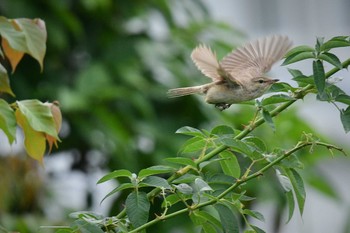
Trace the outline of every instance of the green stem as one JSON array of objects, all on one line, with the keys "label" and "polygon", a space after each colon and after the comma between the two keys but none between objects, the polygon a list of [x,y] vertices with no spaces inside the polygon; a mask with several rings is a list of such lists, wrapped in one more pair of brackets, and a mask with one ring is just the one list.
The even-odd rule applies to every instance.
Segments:
[{"label": "green stem", "polygon": [[334,149],[344,153],[343,149],[336,147],[333,145],[321,142],[300,142],[293,148],[286,152],[275,160],[259,170],[252,174],[246,177],[243,177],[237,181],[223,192],[214,199],[214,198],[210,200],[191,207],[192,208],[185,208],[169,214],[160,216],[133,230],[129,233],[139,232],[147,228],[152,225],[156,224],[157,222],[165,220],[187,212],[193,211],[209,205],[212,205],[218,202],[237,187],[249,181],[262,175],[263,173],[279,163],[283,160],[297,151],[307,146],[313,145],[317,145],[325,147],[328,149]]},{"label": "green stem", "polygon": [[[315,87],[312,85],[307,85],[300,90],[297,94],[296,99],[291,100],[280,105],[270,112],[271,117],[274,117],[285,110],[299,99],[303,99],[309,92],[309,91]],[[195,161],[196,165],[198,165],[203,162],[208,160],[225,150],[229,148],[229,147],[225,145],[221,145]],[[242,131],[237,135],[234,138],[238,140],[242,139],[254,130],[265,122],[263,118],[261,117],[256,120],[253,124]],[[185,166],[176,172],[171,176],[167,180],[169,183],[187,173],[187,172],[193,168],[190,166]],[[160,188],[156,188],[152,190],[147,194],[149,199],[153,199],[157,195],[158,195],[161,190]],[[339,68],[335,67],[326,73],[324,77],[328,78],[340,70]],[[350,64],[350,58],[342,62],[342,67],[347,68]],[[125,208],[115,217],[120,218],[125,217],[126,213]]]}]

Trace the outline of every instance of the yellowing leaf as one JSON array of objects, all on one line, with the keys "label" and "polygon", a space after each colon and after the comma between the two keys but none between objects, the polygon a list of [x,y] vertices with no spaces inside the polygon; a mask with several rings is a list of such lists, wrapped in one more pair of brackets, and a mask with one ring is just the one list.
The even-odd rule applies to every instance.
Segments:
[{"label": "yellowing leaf", "polygon": [[15,113],[16,119],[19,126],[23,129],[24,135],[24,143],[26,151],[31,158],[38,160],[42,165],[43,161],[43,157],[45,152],[46,146],[46,142],[45,135],[43,132],[39,132],[33,129],[28,121],[26,116],[22,113],[20,109],[17,109]]},{"label": "yellowing leaf", "polygon": [[24,56],[24,52],[18,51],[10,47],[9,43],[4,37],[1,42],[3,50],[11,65],[12,69],[12,73],[14,72],[18,64],[23,57]]},{"label": "yellowing leaf", "polygon": [[23,101],[18,101],[16,102],[19,110],[25,116],[28,121],[29,125],[36,131],[38,131],[49,135],[53,137],[58,140],[59,140],[54,119],[50,107],[41,102],[37,100],[21,100]]},{"label": "yellowing leaf", "polygon": [[0,92],[7,93],[13,96],[15,96],[15,95],[12,91],[10,87],[10,84],[8,75],[6,70],[0,63]]},{"label": "yellowing leaf", "polygon": [[[58,134],[61,128],[62,121],[62,117],[58,101],[54,101],[53,103],[45,103],[45,105],[49,107],[53,116],[54,122],[55,122],[55,126],[57,133]],[[49,146],[49,153],[51,152],[53,144],[57,147],[56,148],[58,147],[57,142],[59,140],[51,136],[46,134],[46,138],[48,142]]]}]

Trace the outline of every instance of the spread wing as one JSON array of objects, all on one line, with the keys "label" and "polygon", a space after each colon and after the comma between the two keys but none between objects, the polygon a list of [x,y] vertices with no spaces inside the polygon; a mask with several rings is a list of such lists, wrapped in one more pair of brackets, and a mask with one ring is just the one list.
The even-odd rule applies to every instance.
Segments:
[{"label": "spread wing", "polygon": [[250,78],[262,76],[271,69],[272,65],[276,62],[281,59],[290,48],[292,44],[291,40],[287,36],[273,35],[275,36],[266,37],[249,43],[233,51],[222,59],[220,66],[228,73],[233,77],[238,80],[244,78]]},{"label": "spread wing", "polygon": [[199,70],[206,76],[210,78],[214,81],[222,80],[218,71],[220,67],[220,66],[217,60],[216,55],[210,48],[202,44],[201,44],[192,51],[191,57],[193,61]]}]

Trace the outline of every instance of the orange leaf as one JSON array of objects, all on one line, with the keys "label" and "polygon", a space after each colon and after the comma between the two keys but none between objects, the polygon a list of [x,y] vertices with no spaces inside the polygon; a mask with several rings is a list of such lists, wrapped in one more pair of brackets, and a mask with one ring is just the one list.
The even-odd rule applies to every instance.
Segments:
[{"label": "orange leaf", "polygon": [[[49,106],[55,123],[55,127],[57,131],[57,135],[58,134],[61,128],[62,121],[62,117],[58,101],[54,101],[53,103],[45,103],[45,105]],[[58,147],[57,143],[58,139],[47,134],[46,135],[46,140],[48,141],[49,147],[49,152],[50,154],[53,146],[53,143],[56,147],[56,148]]]},{"label": "orange leaf", "polygon": [[2,46],[3,50],[11,65],[12,69],[12,73],[14,72],[18,64],[23,57],[24,56],[24,52],[18,51],[10,47],[9,43],[8,42],[5,38],[2,38]]}]

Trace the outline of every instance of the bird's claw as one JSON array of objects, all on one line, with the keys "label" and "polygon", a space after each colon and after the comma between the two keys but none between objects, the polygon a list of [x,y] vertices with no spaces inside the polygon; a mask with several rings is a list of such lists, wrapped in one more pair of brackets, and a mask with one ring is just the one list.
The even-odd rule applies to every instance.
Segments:
[{"label": "bird's claw", "polygon": [[221,103],[217,103],[219,104],[215,104],[215,107],[219,109],[221,111],[225,110],[231,106],[231,104]]}]

